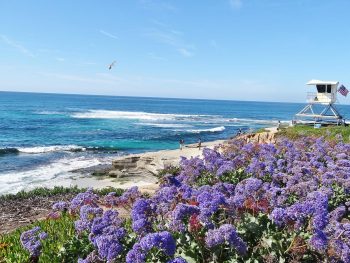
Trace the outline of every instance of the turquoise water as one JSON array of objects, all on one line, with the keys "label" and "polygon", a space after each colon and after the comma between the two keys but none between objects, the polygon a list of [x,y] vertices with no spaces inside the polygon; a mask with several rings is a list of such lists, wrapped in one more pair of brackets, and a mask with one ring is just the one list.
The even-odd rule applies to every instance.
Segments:
[{"label": "turquoise water", "polygon": [[[163,149],[173,149],[178,147],[178,141],[183,138],[186,143],[195,143],[200,136],[202,141],[206,141],[227,138],[235,134],[239,128],[246,130],[275,125],[279,120],[288,122],[303,105],[294,103],[277,103],[176,99],[121,97],[22,93],[0,92],[0,193],[15,192],[31,185],[39,185],[69,177],[72,170],[107,163],[116,156],[122,154]],[[339,109],[344,114],[350,111],[350,106],[344,106]]]}]

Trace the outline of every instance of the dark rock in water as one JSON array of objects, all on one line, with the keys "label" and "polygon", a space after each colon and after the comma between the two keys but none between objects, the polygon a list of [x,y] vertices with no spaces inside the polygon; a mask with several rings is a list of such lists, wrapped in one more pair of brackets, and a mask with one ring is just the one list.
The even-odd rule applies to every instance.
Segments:
[{"label": "dark rock in water", "polygon": [[20,151],[16,148],[0,148],[0,157],[1,155],[12,154],[18,154],[19,152]]}]

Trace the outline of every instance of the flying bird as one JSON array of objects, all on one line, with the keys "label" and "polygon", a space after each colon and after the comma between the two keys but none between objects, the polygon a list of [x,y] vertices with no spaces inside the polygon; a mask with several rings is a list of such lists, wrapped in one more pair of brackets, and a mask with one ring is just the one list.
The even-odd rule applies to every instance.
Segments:
[{"label": "flying bird", "polygon": [[111,70],[114,65],[116,62],[117,61],[113,61],[109,66],[109,70]]}]

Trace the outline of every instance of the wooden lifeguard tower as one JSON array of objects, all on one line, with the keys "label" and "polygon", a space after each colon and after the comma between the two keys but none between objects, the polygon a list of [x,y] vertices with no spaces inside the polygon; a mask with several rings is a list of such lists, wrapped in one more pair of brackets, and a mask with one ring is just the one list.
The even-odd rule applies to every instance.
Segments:
[{"label": "wooden lifeguard tower", "polygon": [[308,104],[299,112],[295,116],[294,122],[308,123],[312,124],[319,123],[325,123],[340,124],[343,122],[343,118],[334,105],[337,101],[337,92],[339,81],[330,81],[312,80],[305,84],[315,86],[317,91],[315,92],[307,92],[307,100]]}]

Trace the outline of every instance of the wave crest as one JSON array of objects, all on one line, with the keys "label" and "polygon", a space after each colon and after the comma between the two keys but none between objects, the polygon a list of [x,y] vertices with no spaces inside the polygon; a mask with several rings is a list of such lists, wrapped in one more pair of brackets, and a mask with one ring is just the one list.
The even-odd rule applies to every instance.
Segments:
[{"label": "wave crest", "polygon": [[223,126],[219,126],[219,127],[204,129],[196,129],[186,130],[187,132],[192,133],[204,133],[209,132],[213,133],[217,132],[221,132],[225,130],[225,127]]},{"label": "wave crest", "polygon": [[42,146],[32,147],[10,148],[0,148],[0,156],[2,155],[15,154],[22,154],[20,153],[29,154],[38,154],[56,152],[80,152],[87,151],[96,152],[115,153],[119,152],[122,148],[110,147],[90,146],[86,147],[75,145],[54,145],[52,146]]},{"label": "wave crest", "polygon": [[74,152],[83,151],[87,149],[85,148],[80,146],[74,145],[55,145],[51,146],[44,146],[32,147],[28,147],[18,148],[18,152],[20,153],[35,154],[53,152],[67,151]]},{"label": "wave crest", "polygon": [[145,120],[150,120],[154,121],[161,120],[174,120],[189,119],[201,117],[201,115],[172,114],[153,113],[143,112],[120,111],[103,110],[88,110],[90,111],[79,113],[75,113],[70,116],[74,118],[97,119],[122,119]]}]

